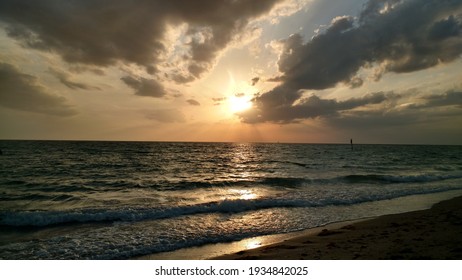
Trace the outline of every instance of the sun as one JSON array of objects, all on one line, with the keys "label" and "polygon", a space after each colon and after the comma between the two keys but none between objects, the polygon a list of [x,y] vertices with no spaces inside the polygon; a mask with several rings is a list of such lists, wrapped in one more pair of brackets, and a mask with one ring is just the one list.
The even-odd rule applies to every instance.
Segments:
[{"label": "sun", "polygon": [[231,96],[228,101],[229,105],[229,110],[233,113],[237,113],[250,109],[252,106],[252,102],[245,96]]},{"label": "sun", "polygon": [[252,86],[247,82],[243,81],[237,82],[236,81],[232,73],[228,71],[229,77],[229,84],[226,92],[227,98],[227,103],[229,112],[233,114],[239,113],[247,110],[252,107],[252,100],[251,102],[252,97],[256,92],[256,88]]}]

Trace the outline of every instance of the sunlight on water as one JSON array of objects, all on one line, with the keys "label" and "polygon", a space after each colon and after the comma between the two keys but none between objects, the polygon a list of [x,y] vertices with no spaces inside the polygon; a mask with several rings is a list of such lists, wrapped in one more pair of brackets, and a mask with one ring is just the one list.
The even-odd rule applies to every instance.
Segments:
[{"label": "sunlight on water", "polygon": [[246,240],[245,249],[254,249],[262,246],[262,241],[257,237],[258,238],[253,238],[249,240]]},{"label": "sunlight on water", "polygon": [[238,195],[238,199],[247,200],[256,199],[258,195],[251,190],[245,189],[231,189],[230,192],[233,193],[235,194],[233,195]]}]

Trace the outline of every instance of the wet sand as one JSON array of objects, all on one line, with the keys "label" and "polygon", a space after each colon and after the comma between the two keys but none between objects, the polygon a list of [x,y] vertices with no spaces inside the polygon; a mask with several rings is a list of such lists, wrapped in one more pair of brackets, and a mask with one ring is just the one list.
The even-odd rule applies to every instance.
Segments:
[{"label": "wet sand", "polygon": [[276,259],[346,260],[363,259],[369,260],[418,259],[442,260],[451,259],[462,259],[462,196],[452,199],[435,204],[431,209],[383,216],[368,220],[340,226],[336,228],[326,228],[320,229],[316,232],[270,245],[221,256],[214,259]]}]

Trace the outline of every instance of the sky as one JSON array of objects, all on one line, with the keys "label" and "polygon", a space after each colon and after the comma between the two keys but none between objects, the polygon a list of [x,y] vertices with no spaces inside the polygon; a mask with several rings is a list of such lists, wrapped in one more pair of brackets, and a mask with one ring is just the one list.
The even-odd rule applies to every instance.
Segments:
[{"label": "sky", "polygon": [[356,143],[430,144],[462,144],[462,0],[156,0],[79,0],[57,1],[0,0],[0,139],[171,141],[337,143],[349,143],[351,138]]}]

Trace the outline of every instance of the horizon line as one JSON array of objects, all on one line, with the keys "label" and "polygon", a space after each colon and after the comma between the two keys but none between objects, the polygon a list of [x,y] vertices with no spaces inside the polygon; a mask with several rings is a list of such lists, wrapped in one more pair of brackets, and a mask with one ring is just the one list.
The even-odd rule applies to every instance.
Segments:
[{"label": "horizon line", "polygon": [[[288,144],[325,145],[351,145],[350,141],[351,137],[344,142],[296,142],[274,141],[211,141],[189,140],[127,140],[105,139],[5,139],[1,138],[0,141],[40,141],[47,142],[45,141],[54,142],[105,142],[148,143],[213,143],[236,144]],[[462,144],[434,143],[379,143],[357,142],[353,142],[352,146],[359,145],[398,145],[421,146],[462,146]]]}]

